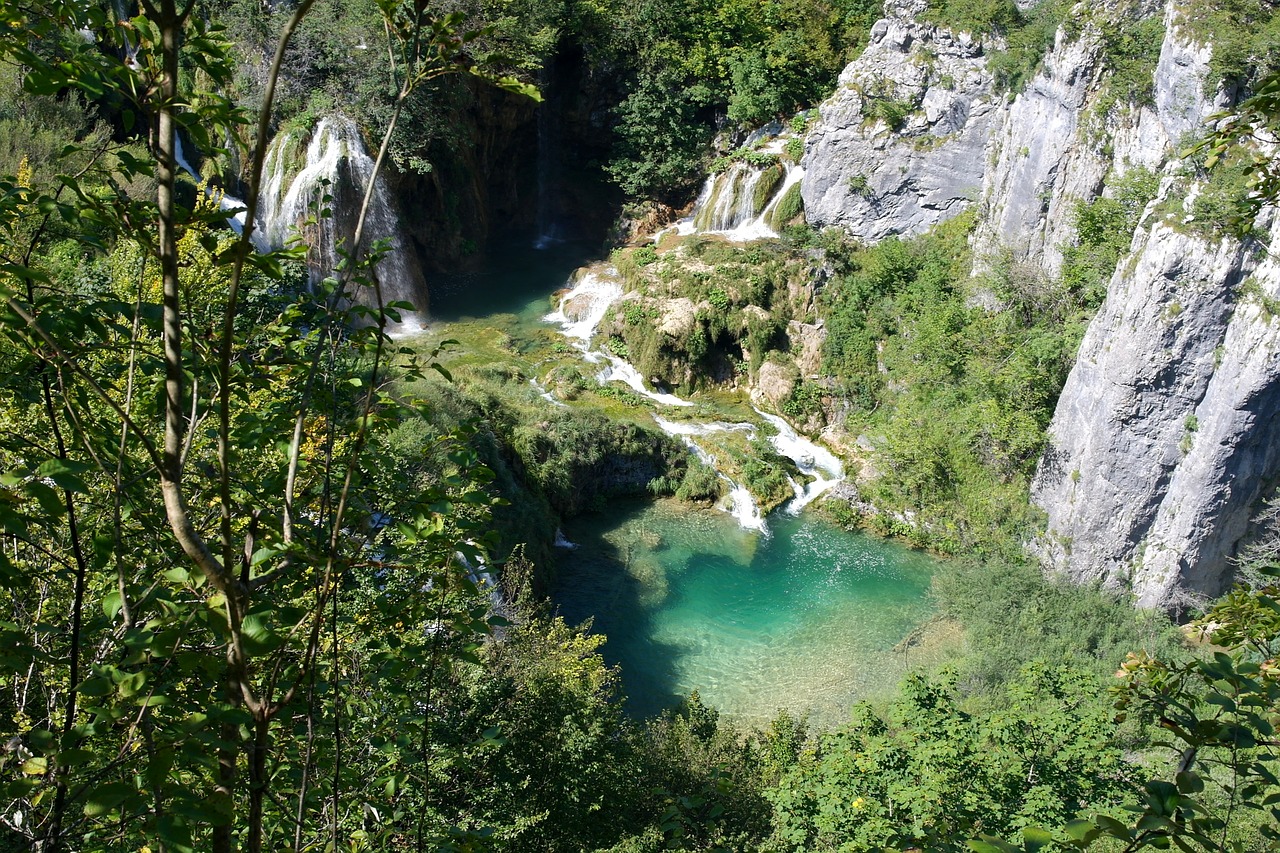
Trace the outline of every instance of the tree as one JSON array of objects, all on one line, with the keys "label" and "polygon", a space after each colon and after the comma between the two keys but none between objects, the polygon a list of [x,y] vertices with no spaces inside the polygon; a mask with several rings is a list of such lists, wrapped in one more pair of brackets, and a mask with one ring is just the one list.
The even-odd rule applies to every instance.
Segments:
[{"label": "tree", "polygon": [[[100,134],[81,136],[63,153],[78,171],[53,177],[20,173],[0,181],[0,226],[5,236],[0,274],[0,348],[6,360],[0,428],[0,579],[5,597],[2,715],[10,732],[7,826],[45,851],[152,844],[168,850],[252,850],[373,844],[393,837],[422,849],[436,829],[424,822],[431,779],[433,690],[487,627],[488,606],[458,555],[480,557],[488,503],[483,471],[456,434],[431,438],[447,447],[450,464],[427,489],[397,476],[398,461],[379,457],[380,435],[402,419],[423,417],[421,403],[398,395],[396,381],[418,376],[424,366],[392,346],[385,327],[408,305],[385,304],[373,269],[380,251],[345,254],[339,269],[309,292],[287,286],[299,251],[259,255],[250,249],[277,74],[294,30],[312,5],[301,0],[281,32],[253,130],[243,234],[225,233],[216,192],[179,176],[179,133],[217,163],[250,127],[250,114],[223,94],[233,74],[231,50],[195,0],[145,0],[132,20],[75,0],[55,0],[38,8],[0,2],[0,56],[18,67],[27,96],[47,101],[81,97],[117,124],[120,143]],[[374,168],[381,168],[401,107],[418,85],[441,75],[471,70],[509,89],[530,91],[471,64],[459,16],[435,16],[425,3],[379,2],[393,62],[388,121]],[[86,283],[72,275],[82,265],[103,273]],[[383,676],[378,696],[368,696],[367,673]],[[366,194],[352,245],[357,246],[371,197]],[[59,262],[69,242],[82,263]]]}]

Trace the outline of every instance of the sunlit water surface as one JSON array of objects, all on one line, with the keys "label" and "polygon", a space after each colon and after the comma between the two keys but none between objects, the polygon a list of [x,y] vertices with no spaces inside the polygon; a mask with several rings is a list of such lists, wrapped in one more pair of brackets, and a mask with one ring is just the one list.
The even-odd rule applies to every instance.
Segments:
[{"label": "sunlit water surface", "polygon": [[927,593],[933,561],[927,556],[880,540],[849,534],[812,516],[770,516],[771,537],[740,529],[729,515],[665,501],[582,518],[565,530],[578,549],[562,552],[554,600],[569,621],[594,620],[594,629],[609,637],[603,651],[608,662],[620,665],[630,710],[639,716],[657,713],[692,691],[733,719],[752,724],[765,724],[780,709],[809,714],[814,724],[833,725],[847,718],[849,707],[859,699],[887,696],[914,662],[902,641],[930,615]]}]

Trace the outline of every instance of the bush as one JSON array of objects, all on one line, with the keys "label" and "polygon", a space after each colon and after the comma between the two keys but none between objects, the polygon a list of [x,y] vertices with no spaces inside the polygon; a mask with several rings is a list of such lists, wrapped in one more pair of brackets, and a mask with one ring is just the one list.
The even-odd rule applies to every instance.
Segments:
[{"label": "bush", "polygon": [[692,460],[687,467],[685,474],[674,493],[677,498],[687,501],[709,503],[718,500],[721,495],[723,481],[714,469],[696,460]]}]

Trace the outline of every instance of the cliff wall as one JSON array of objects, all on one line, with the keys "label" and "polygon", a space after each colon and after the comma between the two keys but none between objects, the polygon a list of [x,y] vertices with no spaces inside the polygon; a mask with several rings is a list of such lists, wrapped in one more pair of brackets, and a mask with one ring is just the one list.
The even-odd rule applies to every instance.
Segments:
[{"label": "cliff wall", "polygon": [[[1062,273],[1065,251],[1075,242],[1078,205],[1111,194],[1119,179],[1140,166],[1160,176],[1160,191],[1146,209],[1111,279],[1104,304],[1093,318],[1058,403],[1031,495],[1048,520],[1032,549],[1051,571],[1132,591],[1139,605],[1176,609],[1194,594],[1217,594],[1231,581],[1231,557],[1280,472],[1280,322],[1270,313],[1280,295],[1280,266],[1254,240],[1242,241],[1194,215],[1204,179],[1180,160],[1180,153],[1231,98],[1207,85],[1212,47],[1192,38],[1179,3],[1124,9],[1114,2],[1076,8],[1070,31],[1062,27],[1033,77],[1015,98],[998,92],[989,66],[999,41],[982,42],[920,21],[926,5],[916,0],[890,0],[865,53],[841,75],[842,87],[822,106],[820,126],[810,135],[803,160],[806,216],[815,227],[837,226],[869,242],[894,234],[913,235],[965,209],[976,208],[975,274],[1012,259],[1051,279]],[[1161,20],[1164,32],[1148,96],[1119,99],[1107,37],[1145,17]],[[1275,237],[1275,218],[1267,212],[1257,224],[1260,237]]]}]

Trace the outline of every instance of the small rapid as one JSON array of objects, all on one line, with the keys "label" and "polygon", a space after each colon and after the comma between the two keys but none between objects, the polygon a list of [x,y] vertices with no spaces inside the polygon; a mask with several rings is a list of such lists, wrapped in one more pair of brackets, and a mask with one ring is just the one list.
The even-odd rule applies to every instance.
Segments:
[{"label": "small rapid", "polygon": [[[649,389],[639,372],[625,360],[605,350],[593,348],[592,344],[602,323],[624,294],[615,267],[585,272],[561,298],[556,310],[544,316],[544,321],[555,324],[588,363],[603,365],[595,377],[602,383],[620,381],[642,396],[664,406],[689,407],[692,403],[675,395]],[[700,462],[712,468],[727,485],[727,495],[719,504],[720,508],[734,517],[742,528],[768,535],[769,529],[761,509],[748,488],[730,477],[719,464],[706,439],[716,433],[743,432],[754,438],[758,427],[751,423],[675,421],[654,413],[655,423],[667,434],[680,438]],[[844,477],[843,465],[832,452],[799,435],[783,418],[753,408],[757,415],[776,431],[768,438],[778,453],[792,462],[807,481],[803,484],[791,479],[794,496],[783,509],[787,514],[796,515]],[[545,399],[563,406],[536,381],[531,381]]]},{"label": "small rapid", "polygon": [[795,496],[783,509],[789,514],[795,515],[844,478],[844,469],[839,459],[830,451],[801,436],[780,416],[769,414],[755,408],[757,414],[776,429],[777,433],[769,439],[779,454],[791,460],[803,475],[813,478],[810,482],[803,486],[791,480]]},{"label": "small rapid", "polygon": [[633,366],[617,356],[604,350],[592,349],[592,340],[608,312],[623,295],[622,286],[612,277],[617,275],[617,268],[610,267],[601,274],[593,271],[584,274],[575,286],[562,296],[557,310],[544,316],[544,321],[559,325],[561,333],[582,353],[586,362],[604,365],[596,376],[599,382],[621,381],[642,396],[662,405],[688,407],[694,404],[675,395],[649,389],[643,378]]}]

